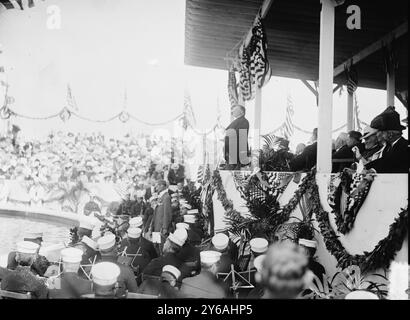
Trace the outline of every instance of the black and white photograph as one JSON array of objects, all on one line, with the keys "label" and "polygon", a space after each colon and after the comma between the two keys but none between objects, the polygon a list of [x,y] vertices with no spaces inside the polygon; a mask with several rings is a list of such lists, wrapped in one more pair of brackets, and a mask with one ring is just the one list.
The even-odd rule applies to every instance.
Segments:
[{"label": "black and white photograph", "polygon": [[267,316],[257,304],[265,299],[281,300],[343,300],[409,300],[408,223],[408,1],[334,0],[0,0],[0,300],[84,300],[97,299],[146,301],[146,312],[156,319],[161,317],[246,318]]}]

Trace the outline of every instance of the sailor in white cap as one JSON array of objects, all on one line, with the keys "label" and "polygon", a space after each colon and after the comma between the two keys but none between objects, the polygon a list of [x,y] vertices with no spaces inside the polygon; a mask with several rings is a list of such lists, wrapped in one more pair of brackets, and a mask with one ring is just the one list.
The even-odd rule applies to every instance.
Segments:
[{"label": "sailor in white cap", "polygon": [[[83,295],[84,298],[105,298],[112,299],[120,296],[117,289],[119,284],[121,272],[120,268],[117,264],[110,262],[99,262],[92,267],[91,272],[93,284],[93,288],[94,294]],[[124,292],[123,297],[127,296]]]},{"label": "sailor in white cap", "polygon": [[84,217],[83,216],[80,220],[79,218],[79,227],[77,231],[77,235],[80,240],[81,240],[84,235],[90,237],[92,236],[92,232],[95,226],[94,223],[94,221],[88,218]]},{"label": "sailor in white cap", "polygon": [[201,272],[197,275],[193,277],[183,278],[180,293],[188,298],[208,298],[217,299],[226,298],[228,295],[228,288],[223,282],[217,279],[218,266],[220,259],[221,253],[216,251],[207,250],[200,253],[201,267]]},{"label": "sailor in white cap", "polygon": [[248,268],[251,274],[250,278],[250,282],[255,286],[256,286],[255,276],[256,274],[256,269],[254,265],[254,262],[257,257],[263,254],[265,254],[268,249],[269,244],[267,240],[264,238],[252,238],[249,243],[251,251],[251,259],[249,263]]},{"label": "sailor in white cap", "polygon": [[[254,280],[255,276],[258,277],[255,273],[251,279],[251,282],[253,279],[254,283],[254,288],[248,293],[247,298],[253,299],[258,299],[262,297],[264,292],[263,286],[259,283]],[[266,254],[262,254],[255,258],[254,262],[254,266],[256,270],[257,271],[255,272],[260,274],[262,272],[263,262],[266,256]]]},{"label": "sailor in white cap", "polygon": [[130,292],[137,292],[137,283],[135,279],[134,273],[130,267],[123,264],[119,263],[117,259],[118,255],[115,235],[111,234],[102,237],[97,240],[98,245],[101,256],[101,261],[106,262],[110,262],[114,263],[118,265],[121,271],[120,275],[118,279],[118,285],[119,287],[117,292],[118,296],[125,296],[127,290]]},{"label": "sailor in white cap", "polygon": [[140,216],[136,216],[138,217],[131,218],[129,221],[129,228],[141,228],[143,224],[143,218]]},{"label": "sailor in white cap", "polygon": [[39,280],[32,271],[31,268],[35,260],[40,245],[29,241],[21,241],[17,243],[17,250],[16,257],[17,265],[15,270],[9,272],[3,277],[0,289],[9,291],[22,293],[23,292],[31,292],[33,298],[46,299],[48,295],[48,290],[43,281]]},{"label": "sailor in white cap", "polygon": [[63,271],[60,278],[56,279],[53,283],[53,289],[50,289],[49,298],[64,299],[78,299],[84,294],[92,293],[92,285],[91,281],[79,277],[78,273],[83,253],[80,249],[74,248],[66,248],[60,251],[62,263]]},{"label": "sailor in white cap", "polygon": [[167,283],[170,287],[175,288],[177,287],[178,281],[181,276],[181,272],[179,269],[172,265],[165,265],[162,270],[161,277],[161,281]]},{"label": "sailor in white cap", "polygon": [[[48,260],[45,256],[39,254],[39,249],[40,251],[42,241],[43,232],[27,231],[24,236],[24,241],[32,242],[38,245],[36,254],[35,255],[35,259],[31,267],[31,271],[36,274],[42,277],[44,276],[46,272],[48,267],[50,266],[50,262]],[[11,251],[8,255],[7,265],[7,269],[14,270],[17,266],[16,251]]]},{"label": "sailor in white cap", "polygon": [[158,256],[152,242],[146,239],[142,235],[142,228],[130,227],[127,231],[127,237],[121,241],[119,252],[123,253],[130,255],[136,255],[132,263],[132,267],[136,268],[138,265],[141,272],[150,261]]},{"label": "sailor in white cap", "polygon": [[187,231],[183,228],[175,229],[175,232],[170,234],[165,241],[163,250],[163,254],[157,258],[152,260],[147,266],[144,271],[144,275],[160,277],[162,270],[164,266],[169,264],[179,268],[183,263],[178,256],[178,254],[185,243],[188,237]]},{"label": "sailor in white cap", "polygon": [[228,253],[229,238],[226,234],[222,233],[217,233],[217,234],[213,236],[211,241],[212,245],[212,249],[221,253],[218,272],[224,273],[228,273],[231,269],[231,265],[234,264],[236,268],[236,266],[235,262],[231,259],[229,252]]},{"label": "sailor in white cap", "polygon": [[298,241],[299,245],[304,248],[309,260],[308,268],[320,279],[324,278],[323,277],[326,273],[324,268],[321,264],[317,262],[315,258],[315,254],[317,249],[317,241],[313,239],[313,240],[306,239],[300,238]]}]

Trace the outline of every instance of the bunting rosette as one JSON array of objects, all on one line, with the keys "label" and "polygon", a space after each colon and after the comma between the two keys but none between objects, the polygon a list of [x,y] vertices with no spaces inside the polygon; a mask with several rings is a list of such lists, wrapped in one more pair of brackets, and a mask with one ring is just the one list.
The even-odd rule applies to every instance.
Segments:
[{"label": "bunting rosette", "polygon": [[130,119],[130,115],[127,113],[129,112],[123,111],[119,114],[119,120],[124,123],[125,123]]},{"label": "bunting rosette", "polygon": [[68,109],[67,107],[64,107],[62,111],[61,111],[59,115],[60,119],[64,122],[68,121],[71,117],[71,113]]}]

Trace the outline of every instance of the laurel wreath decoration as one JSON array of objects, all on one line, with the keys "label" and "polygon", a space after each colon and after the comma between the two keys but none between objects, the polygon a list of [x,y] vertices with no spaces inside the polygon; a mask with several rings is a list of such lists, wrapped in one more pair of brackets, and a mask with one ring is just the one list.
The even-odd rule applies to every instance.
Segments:
[{"label": "laurel wreath decoration", "polygon": [[[334,213],[337,230],[343,234],[347,234],[353,228],[358,212],[365,201],[368,194],[374,178],[374,174],[366,172],[360,173],[352,172],[348,170],[345,170],[333,177],[329,186],[329,191],[328,202]],[[341,197],[343,192],[347,193],[346,208],[343,214],[341,212]]]},{"label": "laurel wreath decoration", "polygon": [[348,253],[339,240],[329,221],[329,214],[321,206],[317,184],[314,180],[308,191],[311,195],[310,200],[312,201],[313,211],[319,224],[319,228],[324,240],[325,245],[327,249],[338,261],[337,267],[345,268],[351,265],[358,265],[363,272],[375,270],[381,268],[387,268],[395,256],[397,251],[400,250],[404,239],[408,231],[408,211],[407,207],[401,211],[390,226],[388,235],[379,242],[371,252],[365,252],[361,255],[352,255]]}]

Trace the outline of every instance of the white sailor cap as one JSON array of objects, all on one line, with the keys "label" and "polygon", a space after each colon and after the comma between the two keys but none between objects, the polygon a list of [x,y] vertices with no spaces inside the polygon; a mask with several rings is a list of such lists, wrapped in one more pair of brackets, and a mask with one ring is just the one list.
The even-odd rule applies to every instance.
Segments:
[{"label": "white sailor cap", "polygon": [[135,227],[133,228],[138,227],[139,227],[143,225],[142,217],[138,216],[139,217],[135,217],[129,220],[129,222],[130,228]]},{"label": "white sailor cap", "polygon": [[42,232],[38,232],[28,231],[26,233],[25,231],[24,239],[36,239],[41,238],[43,237],[43,233]]},{"label": "white sailor cap", "polygon": [[345,298],[346,299],[350,300],[351,299],[356,300],[354,299],[372,300],[378,300],[379,298],[374,294],[368,291],[362,290],[355,290],[346,295]]},{"label": "white sailor cap", "polygon": [[92,279],[94,283],[102,286],[106,286],[115,284],[117,281],[117,279],[120,274],[120,268],[115,263],[109,262],[101,262],[92,266],[91,271]]},{"label": "white sailor cap", "polygon": [[177,228],[174,233],[171,233],[168,237],[169,240],[174,243],[181,247],[184,245],[188,237],[187,232],[184,228]]},{"label": "white sailor cap", "polygon": [[263,238],[254,238],[250,240],[250,246],[252,251],[256,253],[263,253],[267,251],[268,247],[269,244],[267,240]]},{"label": "white sailor cap", "polygon": [[254,265],[258,272],[261,272],[262,268],[262,265],[264,260],[266,256],[266,254],[264,254],[259,256],[254,259]]},{"label": "white sailor cap", "polygon": [[181,199],[179,200],[180,204],[185,204],[188,202],[184,199]]},{"label": "white sailor cap", "polygon": [[21,241],[17,243],[17,252],[21,253],[34,254],[36,253],[39,248],[39,245],[33,242],[27,241]]},{"label": "white sailor cap", "polygon": [[80,219],[79,227],[82,228],[89,230],[93,230],[94,228],[94,221],[90,219],[85,218],[81,218],[83,219]]},{"label": "white sailor cap", "polygon": [[162,272],[167,272],[171,274],[177,279],[181,276],[181,273],[179,269],[174,266],[170,265],[165,265],[162,270]]},{"label": "white sailor cap", "polygon": [[200,257],[201,263],[205,264],[210,265],[214,264],[220,260],[221,254],[220,252],[209,250],[205,251],[200,252]]},{"label": "white sailor cap", "polygon": [[115,244],[115,235],[111,234],[107,235],[106,235],[98,239],[97,242],[99,250],[106,250],[112,248]]},{"label": "white sailor cap", "polygon": [[142,232],[142,229],[137,227],[130,227],[129,229],[128,227],[127,233],[129,238],[134,238],[132,239],[139,238]]},{"label": "white sailor cap", "polygon": [[317,242],[314,240],[310,240],[301,238],[298,242],[299,242],[299,246],[300,245],[311,248],[317,248]]},{"label": "white sailor cap", "polygon": [[217,233],[219,234],[214,235],[211,241],[216,250],[223,250],[226,248],[227,248],[229,242],[229,238],[226,234],[222,233]]},{"label": "white sailor cap", "polygon": [[81,242],[82,242],[94,250],[97,250],[98,248],[98,244],[93,240],[87,236],[84,235],[81,240]]},{"label": "white sailor cap", "polygon": [[62,250],[61,250],[60,254],[63,262],[76,263],[77,263],[81,262],[83,253],[82,250],[75,248],[66,248]]},{"label": "white sailor cap", "polygon": [[196,221],[196,217],[195,215],[187,214],[185,215],[183,215],[184,221],[184,222],[189,223],[195,223]]},{"label": "white sailor cap", "polygon": [[190,211],[189,209],[187,213],[190,214],[198,214],[199,213],[198,209],[191,209]]},{"label": "white sailor cap", "polygon": [[178,193],[175,192],[171,194],[171,198],[177,198],[178,197]]},{"label": "white sailor cap", "polygon": [[181,222],[182,223],[177,223],[176,225],[176,229],[181,228],[188,230],[189,228],[189,224]]}]

